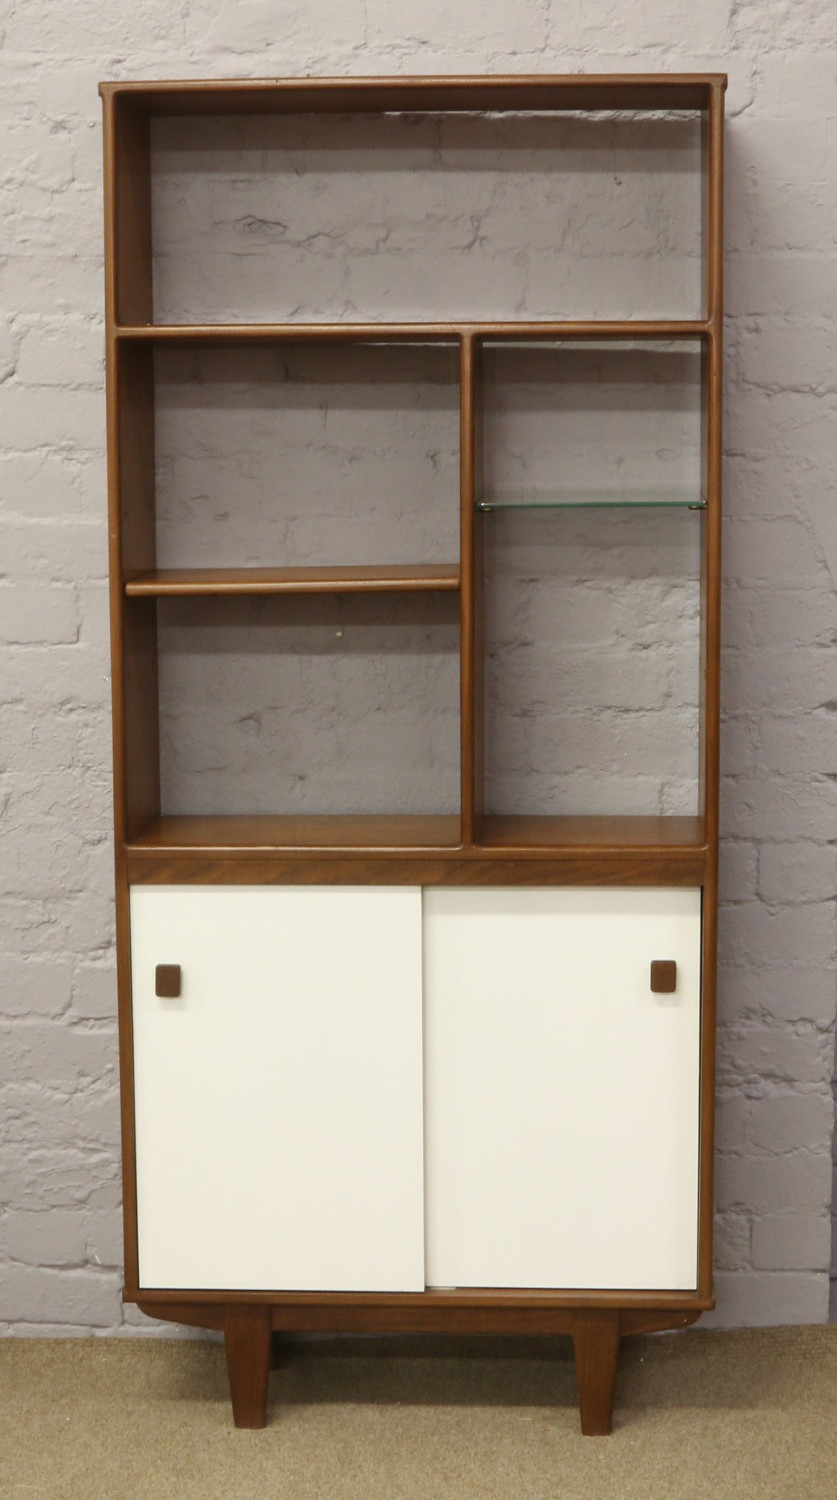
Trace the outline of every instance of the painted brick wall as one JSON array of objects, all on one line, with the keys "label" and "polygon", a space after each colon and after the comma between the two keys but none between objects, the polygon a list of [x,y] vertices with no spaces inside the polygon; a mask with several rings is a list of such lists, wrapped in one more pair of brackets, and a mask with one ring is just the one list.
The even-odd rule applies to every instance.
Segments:
[{"label": "painted brick wall", "polygon": [[0,184],[0,740],[0,1329],[17,1333],[151,1331],[121,1304],[115,1001],[112,941],[103,393],[99,78],[371,73],[723,70],[730,72],[728,151],[725,704],[718,1218],[718,1310],[710,1321],[727,1325],[823,1320],[828,1306],[835,1000],[834,726],[837,697],[833,615],[837,541],[833,510],[837,432],[833,367],[835,242],[834,163],[837,61],[830,0],[609,3],[605,0],[482,0],[424,6],[421,21],[403,0],[133,0],[80,0],[76,5],[7,0],[0,9],[2,159]]}]

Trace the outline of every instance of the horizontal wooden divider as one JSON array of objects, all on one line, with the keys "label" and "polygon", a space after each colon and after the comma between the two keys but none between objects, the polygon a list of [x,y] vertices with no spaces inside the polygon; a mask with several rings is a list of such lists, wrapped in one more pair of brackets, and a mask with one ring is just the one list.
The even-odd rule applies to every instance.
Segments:
[{"label": "horizontal wooden divider", "polygon": [[445,565],[428,564],[404,566],[356,566],[219,569],[164,569],[141,574],[125,581],[125,592],[128,597],[301,594],[458,591],[459,585],[459,568],[457,564]]}]

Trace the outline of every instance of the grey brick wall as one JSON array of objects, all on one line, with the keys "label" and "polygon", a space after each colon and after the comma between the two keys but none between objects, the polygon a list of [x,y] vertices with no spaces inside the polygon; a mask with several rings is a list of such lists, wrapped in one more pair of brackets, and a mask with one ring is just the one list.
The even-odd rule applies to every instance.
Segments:
[{"label": "grey brick wall", "polygon": [[[618,6],[605,0],[487,0],[425,7],[420,18],[401,0],[324,0],[317,5],[271,0],[81,0],[71,7],[35,0],[0,11],[0,119],[7,148],[0,171],[0,498],[0,1330],[17,1333],[152,1332],[120,1304],[119,1159],[111,887],[102,316],[99,78],[484,71],[729,70],[723,880],[721,936],[717,1311],[709,1321],[726,1325],[822,1320],[828,1313],[835,1006],[834,726],[837,689],[834,644],[835,519],[834,240],[835,49],[832,6],[824,0],[774,7],[757,0],[663,0],[655,7]],[[560,286],[568,310],[571,296],[555,225],[565,198],[555,200],[549,243],[533,244],[525,266],[477,252],[452,298],[486,306],[511,291],[536,314],[545,289]],[[642,686],[673,739],[648,796],[687,796],[691,769],[680,753],[691,714],[687,655],[659,657]],[[592,282],[575,288],[588,307],[594,278],[610,294],[605,231],[612,197],[585,220],[591,182],[578,180],[576,233],[583,232]],[[445,403],[429,398],[422,411],[431,430],[412,431],[407,461],[447,451]],[[643,222],[630,210],[632,307],[649,306]],[[420,621],[445,698],[450,624],[438,613]],[[361,240],[341,271],[342,307],[370,298]],[[690,177],[659,164],[659,213],[690,205]],[[684,241],[672,285],[651,285],[658,309],[693,286],[694,254]],[[608,738],[620,726],[619,674],[606,693],[597,779],[605,775]],[[636,627],[618,619],[606,570],[588,583],[629,641]],[[309,253],[305,305],[336,285]],[[544,600],[535,587],[506,602],[543,626]],[[161,248],[157,293],[183,302],[184,292]],[[561,795],[583,797],[576,747],[569,744]],[[234,242],[272,256],[277,244],[257,224]],[[448,725],[441,715],[438,745],[418,749],[446,766]],[[433,474],[441,519],[447,498],[444,458]],[[512,742],[497,736],[497,795]],[[393,259],[389,296],[419,295],[400,280]],[[173,141],[161,190],[177,188]],[[636,580],[646,606],[660,579]],[[262,204],[244,212],[268,223],[274,210]],[[550,621],[557,629],[563,602],[552,600]],[[395,692],[404,661],[392,652]],[[641,197],[641,172],[624,174]],[[347,625],[321,618],[322,632]],[[526,756],[552,752],[530,742]]]}]

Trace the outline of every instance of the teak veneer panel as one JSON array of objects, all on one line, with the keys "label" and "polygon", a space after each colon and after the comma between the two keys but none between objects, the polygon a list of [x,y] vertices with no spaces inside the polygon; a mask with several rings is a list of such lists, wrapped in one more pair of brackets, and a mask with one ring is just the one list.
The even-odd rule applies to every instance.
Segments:
[{"label": "teak veneer panel", "polygon": [[296,1308],[301,1316],[315,1320],[309,1323],[300,1322],[296,1325],[351,1330],[353,1310],[400,1310],[420,1317],[432,1309],[468,1311],[483,1319],[495,1309],[502,1309],[513,1315],[527,1312],[546,1317],[550,1310],[579,1309],[589,1305],[613,1308],[635,1309],[637,1314],[678,1310],[695,1312],[711,1310],[715,1301],[690,1290],[572,1289],[558,1291],[551,1289],[481,1288],[462,1287],[430,1288],[418,1293],[366,1292],[229,1291],[171,1290],[134,1286],[124,1289],[125,1300],[155,1301],[159,1306],[250,1302],[273,1305],[277,1312],[276,1326],[295,1326],[283,1320]]},{"label": "teak veneer panel", "polygon": [[713,92],[723,92],[727,76],[720,74],[535,75],[478,76],[388,77],[311,79],[307,78],[112,82],[98,85],[103,98],[119,102],[140,113],[172,115],[389,111],[436,112],[634,110],[644,111],[693,110],[705,109]]},{"label": "teak veneer panel", "polygon": [[126,846],[127,878],[134,883],[175,884],[366,884],[511,886],[578,885],[655,886],[700,886],[704,878],[706,851],[701,848],[673,848],[666,850],[589,848],[506,851],[457,846],[381,846],[366,848],[330,845],[296,847],[167,846],[137,843]]}]

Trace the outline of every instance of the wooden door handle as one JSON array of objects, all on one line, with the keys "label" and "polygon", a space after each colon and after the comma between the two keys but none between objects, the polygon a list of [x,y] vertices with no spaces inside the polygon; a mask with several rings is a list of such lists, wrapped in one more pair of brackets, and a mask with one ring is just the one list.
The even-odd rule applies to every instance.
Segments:
[{"label": "wooden door handle", "polygon": [[177,964],[161,964],[156,966],[155,977],[155,993],[157,997],[166,998],[179,998],[181,994],[181,966]]},{"label": "wooden door handle", "polygon": [[657,960],[650,963],[650,988],[653,993],[667,994],[676,992],[677,980],[677,966],[674,960]]}]

